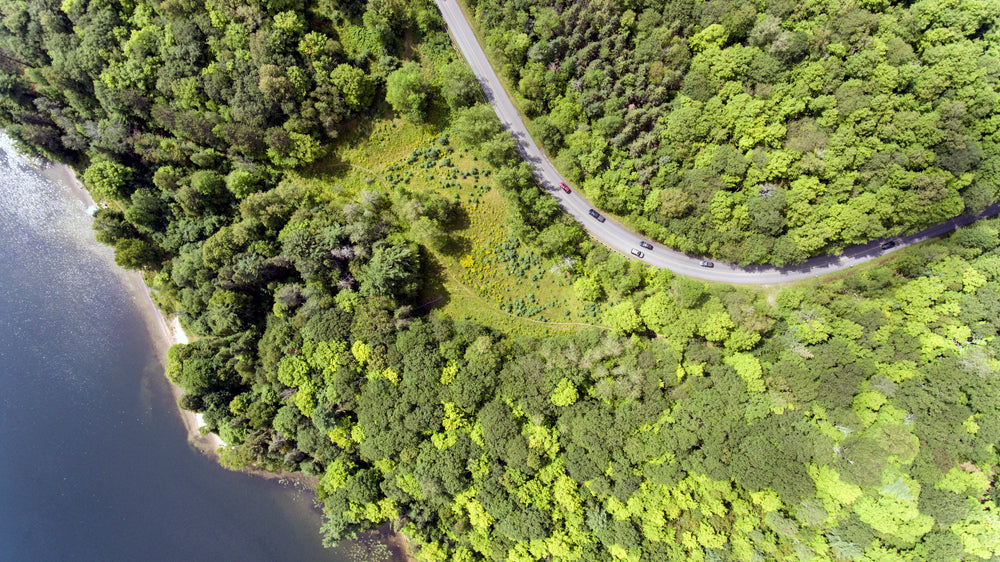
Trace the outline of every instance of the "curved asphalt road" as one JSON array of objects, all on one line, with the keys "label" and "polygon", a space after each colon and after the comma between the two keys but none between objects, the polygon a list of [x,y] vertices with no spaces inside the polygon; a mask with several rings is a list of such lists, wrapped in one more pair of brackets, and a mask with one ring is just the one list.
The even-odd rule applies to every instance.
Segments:
[{"label": "curved asphalt road", "polygon": [[[564,180],[534,141],[491,66],[456,0],[435,0],[453,39],[482,86],[485,94],[505,128],[509,130],[517,143],[519,152],[533,167],[535,176],[549,193],[556,197],[565,210],[579,222],[595,238],[606,245],[630,257],[630,250],[637,248],[642,237],[609,218],[602,224],[587,214],[593,208],[589,201],[575,190],[568,195],[557,186]],[[897,246],[889,250],[882,250],[878,242],[846,248],[841,256],[818,256],[798,265],[786,267],[764,266],[741,266],[715,261],[713,269],[699,266],[703,258],[678,252],[653,241],[654,250],[642,250],[645,255],[643,261],[654,266],[668,269],[683,275],[704,280],[742,284],[770,284],[801,280],[845,269],[907,246],[945,233],[985,217],[1000,214],[1000,202],[977,215],[956,217],[938,225],[909,236],[895,238]]]}]

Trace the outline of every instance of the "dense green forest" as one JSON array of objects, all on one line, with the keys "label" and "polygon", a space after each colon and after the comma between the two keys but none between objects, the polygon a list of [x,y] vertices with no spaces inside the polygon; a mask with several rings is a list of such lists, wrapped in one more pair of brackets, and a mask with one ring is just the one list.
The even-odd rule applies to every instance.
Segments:
[{"label": "dense green forest", "polygon": [[[221,459],[229,466],[299,471],[320,477],[316,492],[324,507],[324,540],[334,543],[389,522],[407,535],[419,560],[989,560],[1000,557],[1000,455],[1000,220],[984,221],[853,271],[810,283],[755,289],[705,284],[648,267],[598,246],[541,191],[455,53],[432,3],[424,1],[222,3],[0,0],[0,122],[24,149],[74,165],[93,194],[107,205],[95,218],[96,237],[113,246],[119,264],[142,271],[163,310],[179,314],[196,339],[170,350],[167,376],[186,391],[180,406],[198,412],[228,444]],[[641,225],[667,227],[666,240],[723,254],[751,239],[768,249],[757,257],[789,261],[851,240],[829,213],[863,199],[888,208],[865,224],[866,237],[903,230],[994,199],[992,163],[994,3],[890,3],[671,2],[659,7],[601,4],[477,6],[487,29],[519,21],[505,73],[519,82],[542,61],[544,97],[523,94],[538,127],[568,127],[559,160],[580,169],[588,194]],[[631,170],[647,176],[639,193],[601,196],[594,179]],[[730,57],[773,58],[773,75],[750,83],[743,69],[722,70]],[[716,111],[738,109],[730,125],[762,129],[737,134],[698,124]],[[655,78],[647,96],[593,104],[583,94],[606,96]],[[598,133],[615,116],[637,136],[604,142]],[[822,244],[780,251],[821,226],[832,233]],[[764,212],[747,198],[755,182],[772,183]],[[576,149],[584,139],[605,156],[591,169]],[[863,73],[880,67],[901,82],[896,90]],[[618,60],[634,78],[601,82]],[[930,67],[944,82],[932,96],[923,92]],[[767,233],[749,225],[767,219],[782,225]],[[910,141],[887,140],[875,131],[891,128]],[[629,210],[632,200],[654,202],[650,209]],[[684,213],[655,219],[676,202]],[[893,107],[890,120],[872,107]],[[577,62],[559,66],[568,49]]]},{"label": "dense green forest", "polygon": [[534,119],[534,135],[598,207],[620,215],[637,228],[681,250],[742,263],[795,263],[811,255],[834,253],[843,247],[914,230],[966,211],[978,212],[1000,192],[997,109],[1000,66],[997,38],[1000,4],[987,0],[892,2],[885,0],[831,1],[809,0],[636,0],[617,2],[569,0],[468,0],[480,23],[483,37],[524,111]]}]

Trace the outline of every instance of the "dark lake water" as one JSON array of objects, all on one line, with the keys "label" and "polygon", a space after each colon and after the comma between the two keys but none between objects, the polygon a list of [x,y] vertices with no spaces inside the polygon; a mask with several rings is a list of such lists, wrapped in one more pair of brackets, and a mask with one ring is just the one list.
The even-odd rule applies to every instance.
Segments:
[{"label": "dark lake water", "polygon": [[190,447],[154,350],[154,340],[119,272],[109,264],[111,252],[94,241],[83,203],[64,186],[56,186],[26,166],[22,158],[11,154],[10,141],[0,135],[0,301],[0,561],[103,560],[213,560],[264,561],[347,560],[345,556],[322,548],[318,532],[321,519],[313,507],[312,494],[271,481],[225,470]]}]

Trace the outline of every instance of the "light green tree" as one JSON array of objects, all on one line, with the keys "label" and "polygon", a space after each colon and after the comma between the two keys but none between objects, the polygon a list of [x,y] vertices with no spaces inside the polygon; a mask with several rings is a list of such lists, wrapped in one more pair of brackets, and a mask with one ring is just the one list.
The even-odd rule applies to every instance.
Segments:
[{"label": "light green tree", "polygon": [[1000,514],[995,506],[988,503],[982,505],[977,502],[974,511],[964,519],[952,525],[952,531],[960,537],[965,552],[986,559],[1000,556]]},{"label": "light green tree", "polygon": [[574,284],[574,288],[578,297],[582,300],[591,302],[595,302],[601,298],[603,294],[603,291],[599,283],[595,280],[586,276],[581,276]]},{"label": "light green tree", "polygon": [[481,93],[480,86],[474,75],[466,64],[459,61],[453,61],[442,69],[440,75],[440,86],[441,92],[452,111],[472,105],[478,100]]},{"label": "light green tree", "polygon": [[747,391],[753,393],[764,392],[765,386],[761,378],[763,371],[758,359],[749,353],[736,353],[723,359],[726,364],[730,365],[747,384]]},{"label": "light green tree", "polygon": [[422,122],[425,117],[429,86],[424,77],[423,70],[418,64],[411,62],[389,74],[386,80],[386,100],[392,105],[393,109],[410,121],[415,122]]},{"label": "light green tree", "polygon": [[104,158],[99,157],[94,160],[84,173],[84,184],[99,197],[120,200],[126,199],[130,194],[132,190],[129,183],[133,175],[132,169],[120,163]]},{"label": "light green tree", "polygon": [[420,217],[411,224],[410,230],[416,240],[426,245],[436,251],[441,251],[448,244],[448,237],[441,227],[439,222],[428,217]]},{"label": "light green tree", "polygon": [[347,64],[339,64],[330,74],[330,80],[337,87],[346,103],[351,109],[356,110],[370,105],[374,94],[374,86],[363,70]]},{"label": "light green tree", "polygon": [[608,309],[603,316],[603,322],[617,332],[624,334],[639,332],[645,328],[642,320],[636,312],[633,304],[629,301],[623,301]]},{"label": "light green tree", "polygon": [[861,520],[880,532],[891,535],[907,543],[914,543],[922,536],[931,530],[934,521],[931,516],[920,513],[916,501],[903,499],[891,494],[881,494],[877,497],[864,496],[854,503],[854,510]]},{"label": "light green tree", "polygon": [[678,315],[676,303],[667,291],[660,291],[644,300],[640,307],[640,316],[647,327],[660,334],[664,334],[668,326],[676,320]]},{"label": "light green tree", "polygon": [[559,382],[550,397],[551,402],[557,406],[562,407],[571,405],[575,403],[579,396],[577,389],[573,382],[564,377]]}]

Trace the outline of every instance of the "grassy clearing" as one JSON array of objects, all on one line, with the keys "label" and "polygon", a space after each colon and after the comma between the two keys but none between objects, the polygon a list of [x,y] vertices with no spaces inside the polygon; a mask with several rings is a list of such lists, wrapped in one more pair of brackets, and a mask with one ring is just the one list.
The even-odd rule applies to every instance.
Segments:
[{"label": "grassy clearing", "polygon": [[364,190],[390,192],[393,186],[383,180],[385,169],[393,163],[404,159],[414,147],[427,143],[438,134],[433,126],[418,126],[399,119],[385,118],[370,122],[354,123],[355,127],[345,129],[328,156],[297,172],[288,172],[291,180],[313,187],[321,187],[326,194],[332,198],[354,199]]},{"label": "grassy clearing", "polygon": [[505,221],[506,205],[498,191],[490,190],[465,207],[468,218],[467,227],[451,232],[453,237],[464,250],[458,253],[436,255],[447,277],[444,283],[453,297],[443,309],[450,316],[461,318],[470,317],[505,330],[513,334],[551,334],[590,328],[595,323],[600,312],[594,307],[589,307],[578,299],[572,287],[574,278],[571,263],[544,259],[519,244],[510,233]]},{"label": "grassy clearing", "polygon": [[422,273],[426,287],[421,301],[425,307],[435,307],[454,319],[473,319],[512,335],[549,335],[584,329],[599,323],[600,310],[596,305],[579,301],[573,288],[572,263],[543,258],[517,241],[507,226],[507,205],[500,193],[491,187],[491,170],[467,151],[456,149],[432,125],[417,125],[401,119],[383,119],[343,136],[336,155],[314,165],[297,177],[297,181],[322,188],[331,198],[356,198],[362,191],[432,193],[457,202],[461,208],[460,218],[447,230],[451,241],[443,252],[426,251],[431,263]]}]

